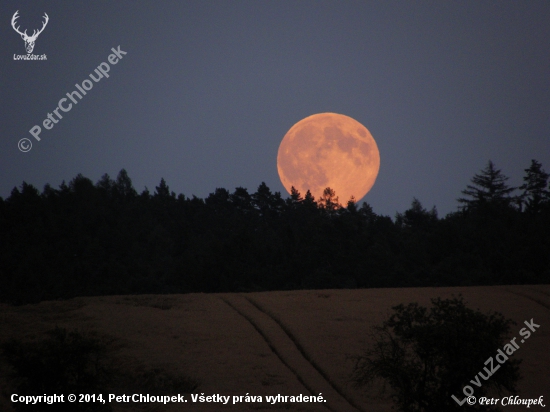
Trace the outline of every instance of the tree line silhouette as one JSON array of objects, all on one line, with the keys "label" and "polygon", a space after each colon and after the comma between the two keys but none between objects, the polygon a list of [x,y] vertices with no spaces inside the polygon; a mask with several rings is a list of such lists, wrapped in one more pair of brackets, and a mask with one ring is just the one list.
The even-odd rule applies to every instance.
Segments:
[{"label": "tree line silhouette", "polygon": [[440,219],[434,206],[430,211],[414,198],[409,209],[392,218],[375,214],[368,203],[356,204],[352,198],[342,206],[334,190],[327,188],[319,200],[308,193],[302,194],[295,190],[285,199],[262,182],[254,194],[239,186],[233,193],[220,187],[204,199],[174,194],[163,178],[152,194],[147,189],[138,194],[124,168],[114,181],[106,174],[96,183],[79,174],[67,184],[63,182],[57,190],[47,184],[41,192],[25,182],[5,199],[0,198],[0,301],[19,304],[80,296],[153,293],[232,292],[297,289],[528,284],[547,283],[550,278],[550,198],[549,176],[538,161],[532,160],[519,189],[508,186],[506,176],[491,162],[473,178],[458,200],[460,208]]}]

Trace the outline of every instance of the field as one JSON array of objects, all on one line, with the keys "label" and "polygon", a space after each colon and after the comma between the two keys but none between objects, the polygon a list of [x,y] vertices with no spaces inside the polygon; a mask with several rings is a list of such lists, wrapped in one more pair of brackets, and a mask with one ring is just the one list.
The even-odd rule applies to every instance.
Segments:
[{"label": "field", "polygon": [[[468,306],[483,312],[498,311],[515,321],[510,338],[517,336],[525,321],[533,319],[540,326],[513,356],[523,359],[518,395],[522,398],[538,398],[543,395],[545,404],[550,403],[550,285],[536,286],[501,286],[479,287],[292,291],[232,294],[144,295],[80,298],[22,306],[0,306],[0,341],[14,337],[26,340],[42,339],[44,332],[57,326],[94,334],[109,346],[110,362],[125,373],[126,378],[117,383],[116,394],[157,393],[177,394],[178,381],[187,376],[199,383],[196,395],[262,395],[263,403],[254,402],[222,405],[218,403],[192,403],[190,395],[186,394],[187,403],[163,405],[153,404],[112,404],[114,411],[221,411],[225,410],[308,411],[390,411],[392,405],[388,398],[380,395],[378,386],[365,391],[354,388],[348,380],[354,363],[348,357],[361,353],[362,348],[369,343],[368,331],[372,326],[380,324],[397,304],[415,302],[427,306],[434,297],[448,298],[462,294]],[[278,403],[271,406],[264,397],[268,395],[316,395],[321,393],[326,403]],[[0,401],[0,410],[12,410],[5,389],[6,364],[1,364],[0,385],[4,393]],[[505,411],[524,410],[526,407],[508,406]]]}]

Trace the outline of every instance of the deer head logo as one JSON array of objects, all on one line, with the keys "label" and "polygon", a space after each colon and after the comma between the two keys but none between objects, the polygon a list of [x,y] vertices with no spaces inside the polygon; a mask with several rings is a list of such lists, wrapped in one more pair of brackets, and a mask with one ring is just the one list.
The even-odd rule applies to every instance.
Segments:
[{"label": "deer head logo", "polygon": [[16,20],[19,18],[18,11],[16,11],[12,18],[11,24],[14,30],[21,35],[22,38],[25,42],[25,47],[28,54],[32,54],[35,44],[35,42],[39,35],[44,29],[48,23],[49,19],[48,14],[44,13],[45,20],[41,29],[39,30],[34,30],[32,36],[28,36],[26,32],[27,30],[23,32],[19,31],[19,27],[20,26],[16,27]]}]

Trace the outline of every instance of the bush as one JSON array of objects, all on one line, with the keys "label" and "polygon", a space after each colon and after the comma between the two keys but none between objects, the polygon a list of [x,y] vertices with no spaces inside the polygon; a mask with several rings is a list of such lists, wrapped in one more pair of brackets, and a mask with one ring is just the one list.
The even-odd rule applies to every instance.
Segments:
[{"label": "bush", "polygon": [[[487,377],[485,362],[504,346],[504,340],[509,333],[512,320],[506,320],[501,313],[484,314],[466,307],[461,297],[446,300],[432,299],[432,306],[429,310],[414,303],[392,307],[395,312],[380,326],[375,327],[372,336],[375,343],[361,355],[354,358],[355,362],[352,379],[357,386],[364,386],[380,378],[392,388],[391,396],[400,412],[434,412],[463,410],[451,396],[455,395],[460,401],[464,398],[463,389],[480,371]],[[500,393],[504,389],[514,393],[516,383],[519,378],[519,360],[508,359],[488,380],[480,379],[481,387],[474,386],[476,397],[486,396],[488,391],[496,390]],[[475,411],[499,410],[495,407],[477,405],[467,407]]]},{"label": "bush", "polygon": [[[64,403],[26,405],[22,403],[10,403],[15,411],[52,411],[71,412],[112,411],[108,403],[94,402],[78,402],[78,394],[102,394],[105,401],[108,393],[147,393],[153,395],[173,395],[177,393],[192,393],[200,386],[198,381],[182,373],[169,371],[154,367],[146,368],[138,362],[129,367],[114,354],[109,351],[106,343],[92,335],[57,327],[45,333],[47,337],[41,341],[27,342],[13,339],[0,345],[0,352],[9,368],[9,391],[3,394],[15,393],[21,395],[64,395]],[[77,403],[66,402],[69,394],[77,394]]]},{"label": "bush", "polygon": [[20,403],[13,404],[16,411],[107,411],[111,410],[108,404],[104,405],[100,403],[67,403],[67,394],[92,394],[105,393],[105,386],[111,377],[109,371],[105,364],[106,348],[98,339],[84,335],[76,331],[69,331],[57,327],[47,333],[48,338],[38,342],[24,342],[17,340],[13,340],[3,343],[1,347],[4,356],[11,369],[10,379],[13,393],[38,396],[43,395],[64,394],[65,403],[57,403],[51,406],[41,402],[34,405],[27,405]]}]

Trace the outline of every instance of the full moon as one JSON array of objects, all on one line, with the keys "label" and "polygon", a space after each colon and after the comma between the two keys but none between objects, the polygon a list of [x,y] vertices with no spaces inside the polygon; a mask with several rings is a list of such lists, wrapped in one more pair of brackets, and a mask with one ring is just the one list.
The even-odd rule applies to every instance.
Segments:
[{"label": "full moon", "polygon": [[304,118],[289,129],[279,147],[277,159],[278,172],[283,185],[290,194],[292,185],[304,196],[308,189],[317,201],[322,195],[325,188],[329,187],[334,190],[340,202],[344,204],[353,196],[357,201],[366,195],[374,185],[380,166],[380,156],[376,142],[367,128],[355,120],[345,115],[333,113],[320,113]]}]

